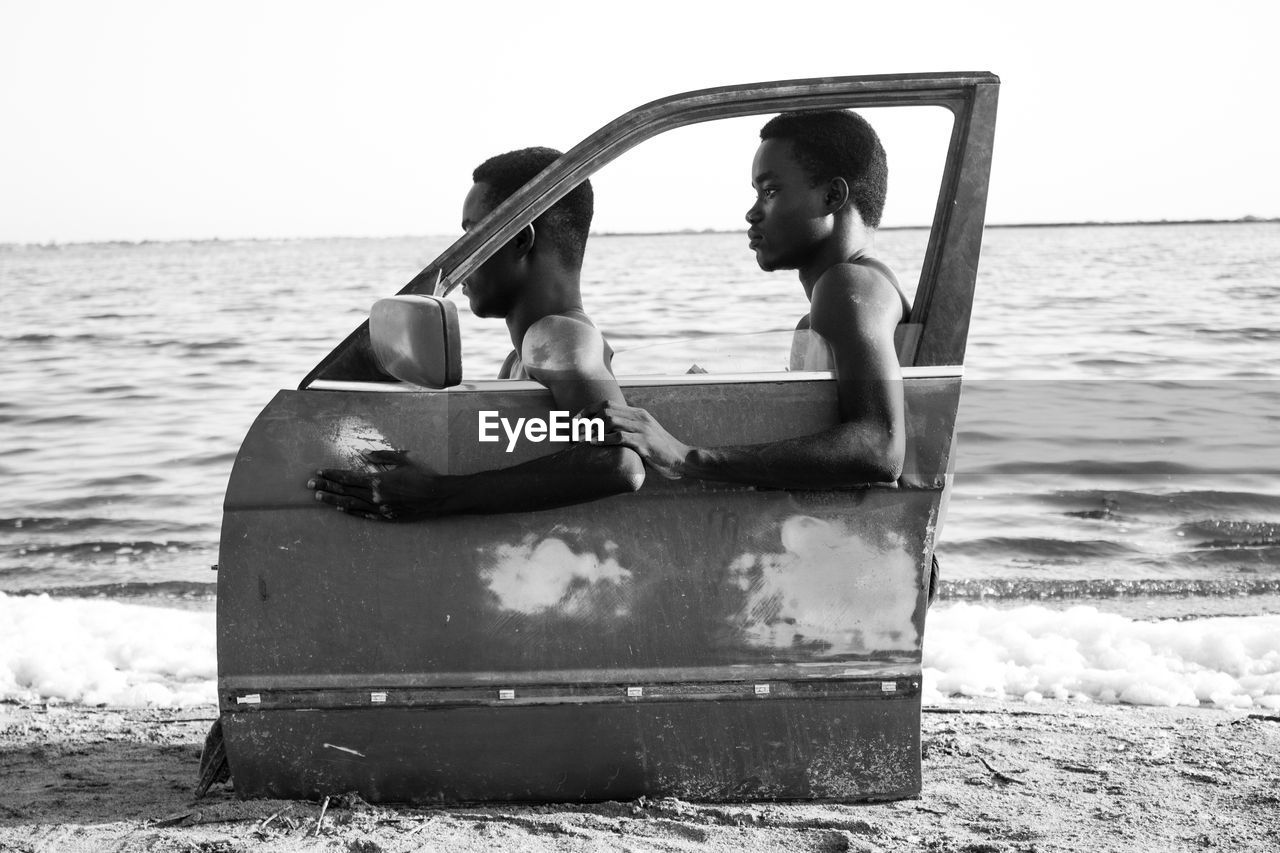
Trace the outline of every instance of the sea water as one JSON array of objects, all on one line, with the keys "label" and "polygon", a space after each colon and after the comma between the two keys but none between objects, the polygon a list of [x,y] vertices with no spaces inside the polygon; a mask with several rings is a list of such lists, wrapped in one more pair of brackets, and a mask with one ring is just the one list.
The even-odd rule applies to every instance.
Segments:
[{"label": "sea water", "polygon": [[[1280,709],[1280,320],[1280,223],[987,229],[969,338],[954,490],[939,549],[945,580],[925,634],[926,699],[949,693]],[[188,704],[214,701],[213,603],[222,494],[240,439],[277,388],[291,388],[361,320],[374,300],[394,292],[449,243],[447,237],[0,246],[0,340],[0,698],[118,704]],[[583,277],[586,308],[618,351],[651,349],[681,339],[786,329],[806,310],[794,273],[761,274],[739,234],[593,236]],[[476,320],[461,304],[466,377],[492,377],[510,345],[501,322]],[[908,229],[880,233],[879,249],[911,290],[918,276],[928,232]]]}]

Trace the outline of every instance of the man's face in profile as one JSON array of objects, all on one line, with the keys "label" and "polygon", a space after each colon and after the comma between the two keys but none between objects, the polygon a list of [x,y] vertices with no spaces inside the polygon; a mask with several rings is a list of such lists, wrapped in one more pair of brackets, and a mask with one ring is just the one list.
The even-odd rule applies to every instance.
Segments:
[{"label": "man's face in profile", "polygon": [[[507,252],[505,247],[500,249],[463,282],[463,292],[467,295],[472,312],[479,317],[506,318],[513,306],[518,285],[507,261]],[[497,205],[489,200],[492,194],[490,184],[475,182],[464,200],[462,219],[462,230],[468,231],[488,214]]]},{"label": "man's face in profile", "polygon": [[752,182],[757,194],[756,201],[747,213],[749,246],[754,252],[761,270],[794,269],[801,265],[822,239],[831,233],[832,226],[824,203],[825,185],[814,186],[810,173],[794,158],[791,141],[783,139],[769,139],[762,142],[757,151],[752,164]]}]

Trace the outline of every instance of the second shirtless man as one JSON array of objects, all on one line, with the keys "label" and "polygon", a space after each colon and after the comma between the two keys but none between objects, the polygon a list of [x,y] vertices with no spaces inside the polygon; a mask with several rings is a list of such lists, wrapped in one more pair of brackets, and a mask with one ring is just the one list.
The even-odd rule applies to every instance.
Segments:
[{"label": "second shirtless man", "polygon": [[692,478],[780,488],[820,489],[896,481],[901,474],[905,451],[904,400],[894,338],[896,327],[908,317],[910,306],[891,270],[874,256],[873,244],[887,192],[886,154],[873,128],[856,113],[845,111],[783,113],[765,124],[751,170],[756,200],[747,213],[749,246],[762,270],[795,269],[810,305],[810,313],[800,321],[792,356],[793,370],[835,370],[840,423],[816,434],[748,446],[694,447],[673,436],[645,410],[611,400],[588,408],[583,414],[604,419],[605,441],[636,449],[650,469],[667,478]]}]

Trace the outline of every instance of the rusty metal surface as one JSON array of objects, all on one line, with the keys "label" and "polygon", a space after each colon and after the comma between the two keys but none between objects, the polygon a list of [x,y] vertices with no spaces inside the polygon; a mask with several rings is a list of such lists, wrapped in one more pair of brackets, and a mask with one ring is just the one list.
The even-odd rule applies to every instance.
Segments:
[{"label": "rusty metal surface", "polygon": [[[547,410],[546,391],[462,389],[422,393],[283,392],[264,410],[244,442],[228,487],[219,569],[219,697],[236,788],[241,794],[306,796],[355,788],[369,799],[428,800],[597,798],[661,793],[706,798],[864,798],[902,796],[918,789],[918,681],[929,561],[951,447],[959,378],[908,379],[908,464],[902,487],[793,492],[684,481],[656,481],[638,493],[552,511],[386,524],[351,518],[315,504],[304,484],[314,467],[352,464],[366,448],[404,447],[441,471],[459,472],[512,464],[549,448],[523,444],[512,453],[474,441],[476,412],[492,408],[513,416]],[[820,429],[835,419],[834,381],[642,385],[628,395],[692,440],[759,441]],[[374,756],[358,762],[326,742]],[[500,760],[491,751],[509,736],[509,754]]]},{"label": "rusty metal surface", "polygon": [[509,672],[740,667],[744,678],[780,664],[826,664],[838,675],[843,661],[888,657],[917,665],[921,640],[918,602],[938,493],[918,490],[867,490],[858,501],[835,501],[820,493],[695,495],[679,500],[655,494],[582,514],[467,517],[390,528],[316,509],[226,514],[223,536],[240,541],[220,555],[219,674],[228,677],[376,672],[456,673],[467,684],[470,671]]},{"label": "rusty metal surface", "polygon": [[237,792],[242,796],[314,798],[354,790],[370,801],[430,802],[627,800],[642,796],[674,796],[694,800],[803,799],[866,800],[910,796],[920,791],[919,736],[919,694],[891,699],[794,700],[774,699],[715,702],[466,708],[426,711],[409,709],[290,711],[224,714],[223,721]]},{"label": "rusty metal surface", "polygon": [[[923,626],[922,600],[957,402],[958,380],[932,379],[908,383],[911,487],[794,492],[681,481],[656,481],[636,494],[546,512],[454,517],[391,526],[348,517],[316,504],[304,484],[314,467],[353,464],[350,455],[372,446],[407,447],[432,467],[449,473],[513,463],[548,447],[527,444],[510,454],[467,438],[477,410],[490,407],[515,414],[545,405],[544,392],[381,394],[284,391],[262,414],[244,443],[228,491],[220,556],[218,617],[220,678],[235,686],[277,677],[420,673],[427,684],[467,684],[475,673],[542,673],[545,681],[564,681],[564,671],[636,672],[738,667],[743,678],[803,665],[807,677],[838,676],[845,661],[873,661],[917,667]],[[724,442],[758,441],[820,429],[834,414],[833,382],[637,388],[631,397],[695,442],[718,434]],[[730,417],[742,409],[742,397],[757,401],[750,417]]]}]

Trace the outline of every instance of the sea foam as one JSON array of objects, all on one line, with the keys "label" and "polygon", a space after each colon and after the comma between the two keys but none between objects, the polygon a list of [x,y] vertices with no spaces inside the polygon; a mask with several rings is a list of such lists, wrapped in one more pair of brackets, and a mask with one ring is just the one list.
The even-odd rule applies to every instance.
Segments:
[{"label": "sea foam", "polygon": [[63,599],[46,596],[8,596],[0,592],[0,699],[24,701],[62,701],[87,705],[180,707],[215,703],[216,699],[216,648],[213,612],[170,609],[107,600]]},{"label": "sea foam", "polygon": [[1083,606],[1058,611],[1034,604],[1010,609],[961,603],[929,613],[925,640],[924,669],[925,703],[948,695],[1018,697],[1034,702],[1046,697],[1163,706],[1208,704],[1219,707],[1280,710],[1280,615],[1208,618],[1182,621],[1141,621]]},{"label": "sea foam", "polygon": [[[1059,611],[1036,604],[1013,608],[959,603],[935,608],[928,615],[924,654],[924,702],[935,703],[954,695],[1035,701],[1050,698],[1148,705],[1200,705],[1280,711],[1280,615],[1208,618],[1182,621],[1142,621],[1081,606]],[[147,606],[116,601],[0,595],[0,700],[49,701],[132,707],[208,705],[216,701],[216,651],[213,612]]]}]

